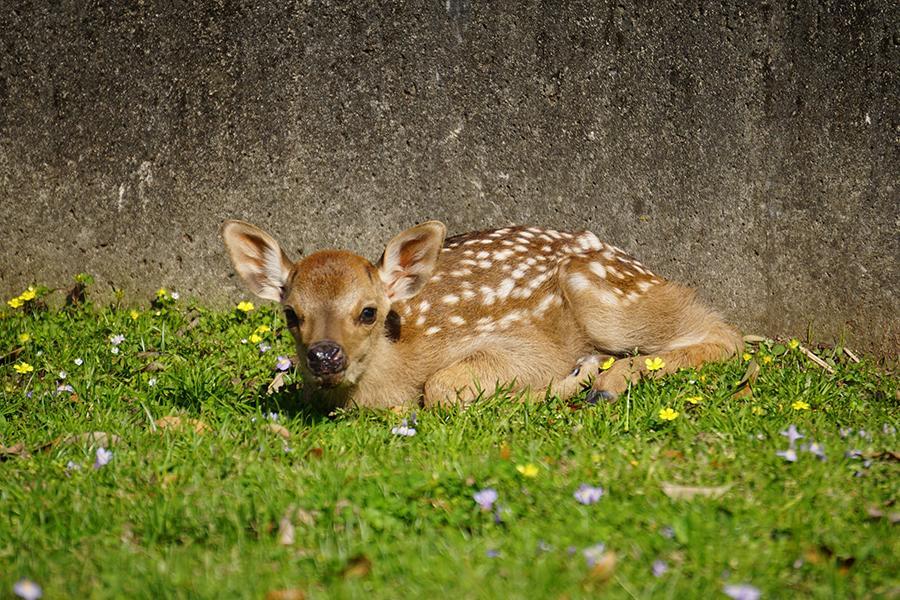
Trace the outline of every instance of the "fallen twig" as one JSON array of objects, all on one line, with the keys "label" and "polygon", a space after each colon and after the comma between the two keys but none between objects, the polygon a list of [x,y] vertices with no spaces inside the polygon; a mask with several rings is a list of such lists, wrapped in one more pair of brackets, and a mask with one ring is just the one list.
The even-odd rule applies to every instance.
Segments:
[{"label": "fallen twig", "polygon": [[844,346],[843,350],[845,354],[849,357],[851,361],[855,363],[859,363],[861,361],[860,360],[857,355],[855,355],[852,351],[845,347]]},{"label": "fallen twig", "polygon": [[797,348],[803,353],[813,362],[826,371],[830,374],[834,374],[835,372],[833,368],[829,364],[813,353],[813,352],[802,345]]}]

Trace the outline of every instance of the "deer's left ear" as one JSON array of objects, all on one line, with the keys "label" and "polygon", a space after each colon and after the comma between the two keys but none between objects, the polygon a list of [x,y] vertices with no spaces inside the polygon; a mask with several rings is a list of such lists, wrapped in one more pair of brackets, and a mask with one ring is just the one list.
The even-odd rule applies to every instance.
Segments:
[{"label": "deer's left ear", "polygon": [[413,297],[421,291],[434,272],[446,233],[446,227],[439,221],[430,221],[401,232],[389,242],[379,264],[379,275],[385,286],[389,299],[395,302]]}]

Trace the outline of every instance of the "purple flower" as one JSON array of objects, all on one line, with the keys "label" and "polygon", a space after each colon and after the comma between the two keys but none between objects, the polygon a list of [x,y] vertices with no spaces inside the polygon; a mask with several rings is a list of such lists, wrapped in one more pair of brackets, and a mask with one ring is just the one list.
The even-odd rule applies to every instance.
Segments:
[{"label": "purple flower", "polygon": [[498,550],[494,549],[488,549],[486,552],[486,556],[490,558],[496,558],[500,556],[500,552]]},{"label": "purple flower", "polygon": [[395,435],[407,437],[411,437],[416,435],[416,429],[413,427],[409,427],[406,419],[403,419],[399,427],[393,427],[390,432]]},{"label": "purple flower", "polygon": [[99,469],[107,464],[111,461],[113,454],[110,450],[101,447],[96,450],[96,459],[93,465],[93,469]]},{"label": "purple flower", "polygon": [[264,342],[258,343],[258,347],[260,354],[264,354],[265,353],[271,349],[271,347],[268,343]]},{"label": "purple flower", "polygon": [[574,493],[573,495],[578,502],[585,505],[593,504],[599,501],[605,491],[600,487],[593,487],[583,483]]},{"label": "purple flower", "polygon": [[81,470],[81,465],[70,460],[67,463],[65,470],[67,477],[73,471]]},{"label": "purple flower", "polygon": [[871,438],[871,434],[864,430],[861,429],[857,431],[857,436],[864,439],[869,439]]},{"label": "purple flower", "polygon": [[474,494],[473,498],[483,511],[489,511],[493,508],[493,504],[498,500],[498,494],[496,490],[492,488],[486,488]]},{"label": "purple flower", "polygon": [[665,538],[669,539],[673,539],[675,535],[674,529],[670,526],[666,526],[660,530],[660,534]]},{"label": "purple flower", "polygon": [[786,430],[780,432],[781,435],[787,437],[789,442],[789,448],[794,448],[796,440],[805,438],[800,434],[795,425],[791,423]]},{"label": "purple flower", "polygon": [[553,547],[549,544],[543,540],[539,540],[537,544],[537,552],[544,553],[552,551]]},{"label": "purple flower", "polygon": [[285,356],[277,356],[276,369],[279,371],[286,371],[292,367],[292,363],[289,357]]},{"label": "purple flower", "polygon": [[416,411],[413,411],[410,416],[410,422],[412,426],[416,426],[417,424],[417,415]]},{"label": "purple flower", "polygon": [[839,434],[841,438],[845,438],[852,434],[854,429],[850,428],[840,428],[839,430]]},{"label": "purple flower", "polygon": [[652,567],[652,572],[654,576],[658,578],[665,574],[668,570],[668,566],[666,562],[658,559],[653,562]]},{"label": "purple flower", "polygon": [[13,590],[14,594],[25,600],[36,600],[42,597],[43,593],[41,587],[36,583],[28,579],[22,578],[13,585]]},{"label": "purple flower", "polygon": [[605,552],[605,544],[601,543],[598,543],[583,550],[582,553],[589,567],[593,567],[601,558]]},{"label": "purple flower", "polygon": [[815,455],[818,459],[823,461],[827,459],[826,455],[824,451],[824,447],[820,444],[816,442],[812,442],[805,445],[800,449],[809,452]]},{"label": "purple flower", "polygon": [[785,459],[786,461],[791,462],[796,462],[797,458],[797,452],[792,448],[785,451],[780,451],[776,452],[776,455],[781,457]]},{"label": "purple flower", "polygon": [[65,392],[72,393],[74,392],[74,388],[70,385],[68,384],[64,384],[62,385],[58,385],[57,390],[56,389],[57,394],[61,394]]},{"label": "purple flower", "polygon": [[761,593],[759,589],[749,584],[734,584],[724,586],[723,591],[726,595],[735,600],[757,600],[761,597]]},{"label": "purple flower", "polygon": [[121,334],[111,336],[109,341],[113,346],[117,346],[121,344],[121,343],[125,341],[125,336]]},{"label": "purple flower", "polygon": [[861,458],[862,454],[861,450],[855,449],[850,449],[845,451],[844,455],[846,458],[853,459]]},{"label": "purple flower", "polygon": [[884,424],[883,425],[882,430],[883,434],[887,436],[896,434],[896,428],[891,425],[886,423]]}]

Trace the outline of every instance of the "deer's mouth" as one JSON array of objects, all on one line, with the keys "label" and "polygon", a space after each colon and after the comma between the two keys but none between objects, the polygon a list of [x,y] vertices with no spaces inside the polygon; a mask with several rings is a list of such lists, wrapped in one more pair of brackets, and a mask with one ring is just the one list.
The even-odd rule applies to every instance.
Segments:
[{"label": "deer's mouth", "polygon": [[319,386],[323,388],[334,388],[344,382],[344,371],[341,372],[318,375],[314,375],[315,378]]}]

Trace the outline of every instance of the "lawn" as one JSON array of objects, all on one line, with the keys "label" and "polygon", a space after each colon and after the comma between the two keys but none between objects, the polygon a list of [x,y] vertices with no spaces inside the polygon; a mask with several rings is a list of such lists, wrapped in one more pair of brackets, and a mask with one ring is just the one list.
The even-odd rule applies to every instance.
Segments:
[{"label": "lawn", "polygon": [[45,598],[344,598],[449,597],[480,598],[721,597],[743,584],[759,589],[764,597],[899,597],[898,518],[897,378],[865,358],[857,363],[841,348],[814,349],[833,374],[811,360],[795,342],[761,341],[733,361],[639,383],[615,404],[516,398],[500,389],[465,411],[348,411],[324,416],[294,402],[292,393],[299,384],[285,358],[294,354],[290,337],[271,306],[213,311],[162,290],[148,307],[76,305],[45,310],[40,289],[0,311],[0,595],[13,598],[14,585],[25,578],[41,586]]}]

